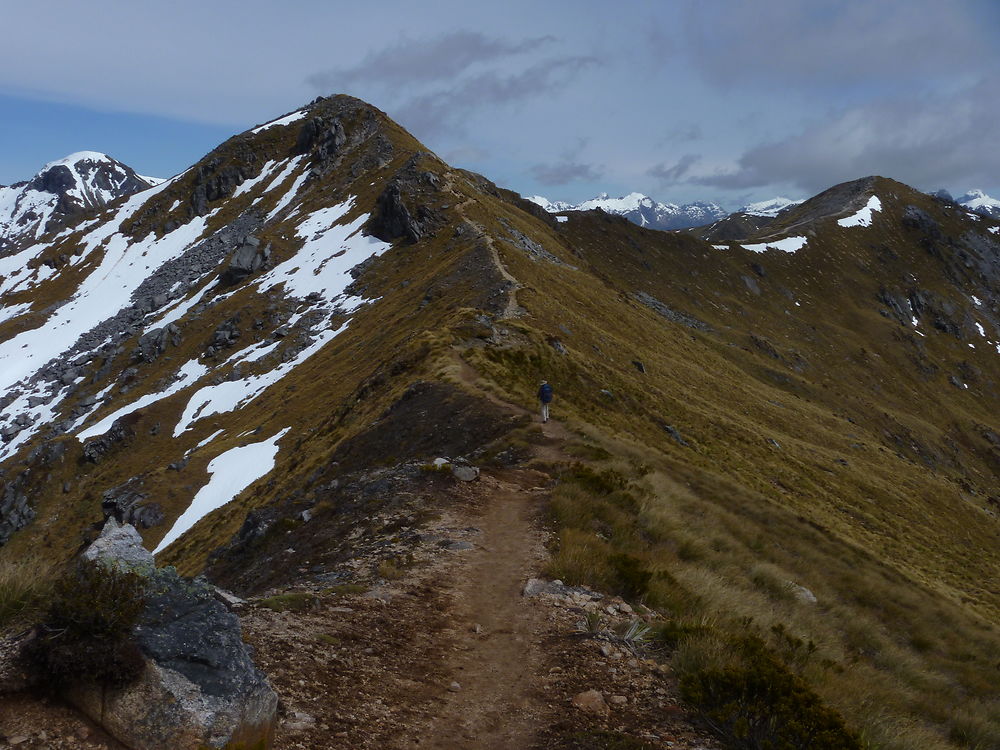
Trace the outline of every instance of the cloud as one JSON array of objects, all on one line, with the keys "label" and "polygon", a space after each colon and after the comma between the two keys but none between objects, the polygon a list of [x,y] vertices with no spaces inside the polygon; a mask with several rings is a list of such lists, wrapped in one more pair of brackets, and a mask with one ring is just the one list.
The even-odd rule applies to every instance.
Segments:
[{"label": "cloud", "polygon": [[692,183],[727,189],[745,189],[786,182],[812,194],[842,181],[877,174],[894,178],[923,189],[957,185],[993,185],[1000,170],[1000,134],[994,126],[1000,116],[1000,83],[986,81],[946,98],[911,97],[876,101],[848,108],[811,123],[789,137],[747,149],[731,170],[689,178]]},{"label": "cloud", "polygon": [[560,186],[579,181],[593,181],[599,179],[603,176],[603,170],[595,165],[571,161],[565,161],[556,163],[536,164],[529,171],[538,183],[548,186]]},{"label": "cloud", "polygon": [[508,73],[492,70],[458,81],[452,85],[415,96],[393,109],[392,113],[403,125],[419,134],[436,134],[461,131],[461,124],[476,112],[535,98],[556,91],[565,85],[583,69],[598,62],[594,57],[572,56],[544,60],[518,72]]},{"label": "cloud", "polygon": [[957,71],[981,71],[997,61],[995,39],[991,38],[991,24],[982,17],[992,11],[985,4],[980,11],[934,0],[869,0],[847,3],[842,0],[762,0],[753,3],[729,2],[721,13],[717,3],[686,0],[683,27],[688,53],[710,81],[720,85],[755,84],[767,87],[777,82],[810,87],[834,85],[868,87],[953,77]]},{"label": "cloud", "polygon": [[478,32],[459,30],[425,40],[404,39],[394,45],[375,52],[369,52],[356,66],[325,71],[308,76],[307,81],[321,91],[348,90],[362,85],[375,84],[394,91],[407,86],[456,79],[472,65],[496,61],[534,51],[557,40],[551,36],[543,36],[512,42],[490,37]]},{"label": "cloud", "polygon": [[700,160],[700,155],[696,154],[686,154],[680,158],[677,162],[669,166],[662,162],[650,168],[646,171],[646,175],[655,178],[662,185],[667,185],[675,183],[681,180],[688,172],[692,166]]}]

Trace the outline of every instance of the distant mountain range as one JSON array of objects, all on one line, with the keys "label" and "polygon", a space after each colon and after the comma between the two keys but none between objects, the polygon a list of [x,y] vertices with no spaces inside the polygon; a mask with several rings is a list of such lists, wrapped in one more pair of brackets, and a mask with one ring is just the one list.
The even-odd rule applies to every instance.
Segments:
[{"label": "distant mountain range", "polygon": [[32,179],[7,186],[0,186],[0,252],[24,242],[37,240],[46,233],[62,226],[68,218],[87,210],[100,208],[117,198],[160,184],[163,180],[138,175],[134,170],[104,153],[89,151],[82,151],[46,164]]},{"label": "distant mountain range", "polygon": [[1000,200],[991,197],[981,190],[973,189],[955,199],[947,190],[940,190],[933,194],[940,198],[953,201],[975,213],[992,218],[1000,219]]},{"label": "distant mountain range", "polygon": [[541,196],[531,196],[526,199],[535,203],[551,213],[556,213],[568,211],[585,211],[598,209],[610,214],[620,215],[640,226],[653,229],[666,230],[687,228],[711,223],[728,215],[726,211],[715,203],[698,201],[681,205],[670,203],[661,203],[641,193],[634,192],[627,195],[615,198],[603,193],[596,197],[578,204],[572,204],[559,201],[553,202]]},{"label": "distant mountain range", "polygon": [[[746,204],[732,213],[726,211],[716,203],[697,201],[680,205],[672,203],[661,203],[641,193],[634,192],[615,198],[606,193],[577,204],[561,201],[552,201],[542,196],[529,196],[525,198],[551,213],[560,213],[572,211],[585,211],[598,209],[610,214],[619,215],[642,227],[663,230],[678,230],[708,225],[730,216],[743,215],[754,217],[774,218],[780,213],[803,202],[779,196],[771,199]],[[956,199],[947,190],[939,190],[933,195],[954,202],[978,214],[994,218],[1000,218],[1000,200],[991,197],[981,190],[971,190]]]}]

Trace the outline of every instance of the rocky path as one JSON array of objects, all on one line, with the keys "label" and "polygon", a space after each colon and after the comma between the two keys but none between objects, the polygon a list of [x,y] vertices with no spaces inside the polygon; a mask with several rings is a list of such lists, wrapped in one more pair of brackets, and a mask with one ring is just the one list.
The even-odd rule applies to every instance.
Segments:
[{"label": "rocky path", "polygon": [[524,581],[537,575],[545,559],[544,545],[535,523],[538,495],[511,484],[490,479],[497,484],[479,522],[482,533],[479,548],[467,557],[462,577],[456,581],[452,606],[457,642],[446,667],[454,679],[447,699],[426,733],[428,741],[418,746],[442,749],[468,747],[496,750],[532,746],[538,728],[541,704],[536,678],[543,664],[540,641],[546,625],[538,609],[525,606],[521,593]]}]

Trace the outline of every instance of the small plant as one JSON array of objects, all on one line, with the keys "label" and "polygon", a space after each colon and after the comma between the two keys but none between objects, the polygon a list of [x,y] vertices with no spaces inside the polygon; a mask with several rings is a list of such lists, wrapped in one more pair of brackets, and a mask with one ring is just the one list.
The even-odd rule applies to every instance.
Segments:
[{"label": "small plant", "polygon": [[56,582],[50,604],[44,619],[37,629],[37,636],[26,644],[22,657],[30,671],[38,675],[43,686],[55,690],[77,683],[95,683],[107,687],[120,687],[136,679],[143,669],[143,658],[132,636],[134,627],[145,606],[146,578],[133,571],[92,562],[81,562],[74,571]]},{"label": "small plant", "polygon": [[636,619],[618,626],[615,630],[617,642],[636,656],[648,645],[651,640],[651,627],[640,620]]},{"label": "small plant", "polygon": [[823,748],[827,750],[860,750],[861,745],[836,712],[822,703],[821,699],[796,675],[772,654],[761,639],[755,636],[745,636],[728,643],[732,659],[727,663],[706,665],[685,671],[680,680],[681,697],[696,708],[703,719],[714,732],[733,747],[748,750],[803,750],[807,748]]},{"label": "small plant", "polygon": [[259,605],[276,612],[282,612],[291,611],[300,612],[317,608],[319,604],[319,600],[314,594],[307,592],[292,592],[284,594],[276,595],[259,601]]},{"label": "small plant", "polygon": [[342,596],[347,595],[354,595],[361,594],[367,591],[367,587],[361,584],[336,584],[323,590],[323,594],[330,594]]},{"label": "small plant", "polygon": [[588,611],[583,618],[576,623],[576,632],[585,636],[594,637],[606,632],[605,621],[601,614],[595,611]]}]

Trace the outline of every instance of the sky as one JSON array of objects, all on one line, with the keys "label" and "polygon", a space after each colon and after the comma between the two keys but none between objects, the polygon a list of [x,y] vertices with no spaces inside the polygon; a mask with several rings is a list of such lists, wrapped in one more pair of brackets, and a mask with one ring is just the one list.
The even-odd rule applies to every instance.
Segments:
[{"label": "sky", "polygon": [[880,173],[924,190],[947,189],[957,195],[976,187],[1000,198],[1000,2],[993,0],[660,0],[501,2],[381,0],[375,4],[327,0],[173,0],[169,4],[126,0],[50,0],[46,3],[0,0],[5,36],[0,52],[0,185],[29,178],[45,163],[78,150],[103,150],[146,175],[166,177],[183,170],[229,136],[293,110],[319,95],[348,92],[381,108],[444,159],[521,193],[571,201],[637,191],[667,202],[711,200],[731,209],[778,195],[802,199],[843,181]]}]

